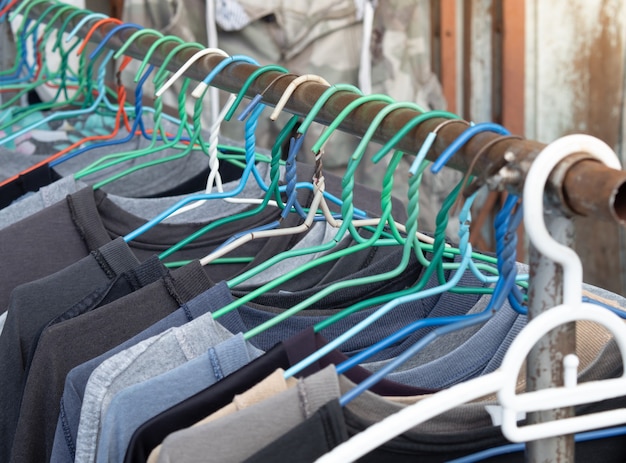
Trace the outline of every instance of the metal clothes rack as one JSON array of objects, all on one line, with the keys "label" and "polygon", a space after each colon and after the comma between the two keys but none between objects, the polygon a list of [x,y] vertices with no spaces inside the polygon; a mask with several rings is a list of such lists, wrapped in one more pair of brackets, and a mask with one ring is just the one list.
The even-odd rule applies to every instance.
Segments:
[{"label": "metal clothes rack", "polygon": [[[626,223],[626,172],[610,169],[583,152],[569,157],[558,165],[550,177],[545,202],[552,210],[547,214],[546,222],[552,235],[563,243],[571,245],[573,232],[570,217],[579,215],[614,221],[623,225]],[[472,172],[493,188],[521,194],[529,166],[545,145],[536,141],[511,139],[494,142],[500,136],[492,133],[479,133],[454,155],[448,166],[465,173],[473,165]],[[568,325],[547,335],[530,355],[528,361],[528,385],[531,390],[562,384],[561,358],[575,349],[574,325]],[[530,259],[529,318],[560,303],[562,288],[560,268],[531,248]],[[527,443],[526,457],[528,462],[573,462],[574,448],[573,435],[560,437]],[[340,124],[339,129],[359,137],[363,135],[385,103],[371,102],[358,107]],[[318,83],[306,82],[297,88],[285,107],[285,111],[302,116],[306,115],[327,87]],[[238,93],[257,66],[235,62],[230,64],[213,80],[212,85],[228,92]],[[400,109],[388,115],[375,132],[373,140],[384,143],[419,113],[408,109]],[[435,118],[424,122],[408,133],[396,147],[407,153],[415,155],[429,133],[444,120]],[[347,92],[339,92],[330,98],[316,117],[317,122],[329,125],[344,108],[358,96]],[[461,124],[449,124],[442,127],[427,158],[434,161],[466,128]],[[208,55],[196,62],[185,72],[186,76],[201,81],[224,58],[215,54]],[[263,103],[274,107],[289,84],[298,76],[294,75],[281,78],[264,93]],[[146,34],[133,42],[127,49],[126,54],[140,61],[157,38]],[[263,91],[280,73],[273,71],[261,74],[247,91],[246,96],[252,98]],[[550,412],[534,413],[529,418],[529,422],[540,422],[570,416],[574,410],[562,409]],[[117,50],[128,40],[134,30],[125,29],[113,36],[106,44],[107,48]],[[172,42],[163,44],[151,57],[150,63],[159,67],[176,44]],[[168,69],[176,72],[197,50],[187,50],[179,52],[169,63]],[[40,18],[52,2],[44,1],[33,5],[28,14],[33,18]],[[117,25],[108,23],[102,26],[90,38],[96,44]],[[83,15],[74,15],[67,25],[70,30],[77,25]],[[60,27],[71,12],[63,12],[53,26]],[[91,25],[86,23],[78,35],[84,38]],[[489,145],[478,159],[475,157],[485,145]]]}]

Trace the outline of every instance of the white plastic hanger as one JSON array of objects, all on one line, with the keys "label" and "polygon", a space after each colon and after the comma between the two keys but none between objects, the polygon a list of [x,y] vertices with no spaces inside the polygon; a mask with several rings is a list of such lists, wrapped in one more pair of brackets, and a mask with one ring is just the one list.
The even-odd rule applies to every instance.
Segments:
[{"label": "white plastic hanger", "polygon": [[614,151],[602,141],[588,135],[571,135],[562,138],[547,146],[532,164],[526,179],[523,199],[525,227],[529,237],[538,250],[562,265],[564,285],[563,304],[550,309],[531,320],[515,339],[504,357],[501,367],[492,373],[454,386],[431,396],[371,426],[318,459],[319,463],[341,463],[354,461],[391,439],[428,420],[455,407],[495,392],[502,409],[502,432],[511,442],[521,442],[574,433],[626,423],[626,408],[616,409],[549,422],[518,426],[517,417],[519,413],[567,407],[623,396],[626,390],[626,369],[621,377],[576,384],[578,357],[570,353],[564,359],[564,386],[519,394],[515,391],[518,374],[526,357],[537,341],[555,327],[575,320],[587,320],[602,324],[613,333],[624,362],[626,358],[626,327],[616,314],[593,304],[581,302],[582,282],[582,265],[576,253],[552,238],[546,228],[543,215],[543,197],[546,181],[551,171],[562,159],[576,152],[588,152],[612,168],[621,168]]}]

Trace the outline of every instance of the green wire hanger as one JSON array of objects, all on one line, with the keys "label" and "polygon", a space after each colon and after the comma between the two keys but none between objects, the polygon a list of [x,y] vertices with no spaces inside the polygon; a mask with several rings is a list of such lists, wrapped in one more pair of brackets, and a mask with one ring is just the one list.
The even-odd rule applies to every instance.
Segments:
[{"label": "green wire hanger", "polygon": [[[350,221],[354,214],[354,209],[351,202],[352,196],[343,194],[343,198],[342,211],[345,225],[342,225],[338,231],[335,239],[321,245],[310,248],[286,251],[271,258],[267,261],[256,266],[227,283],[232,287],[244,282],[248,279],[260,273],[273,265],[289,258],[303,255],[329,251],[339,243],[347,231]],[[353,108],[357,107],[359,104],[355,104],[351,108],[347,108],[338,115],[338,118],[344,119]],[[380,98],[379,96],[359,97],[360,104],[370,101],[376,100]],[[312,108],[312,112],[321,109],[322,105]],[[325,92],[335,92],[336,90],[331,87]],[[266,291],[258,288],[258,295]],[[385,97],[385,101],[388,101],[389,97]],[[266,286],[266,290],[273,289]]]},{"label": "green wire hanger", "polygon": [[[73,109],[61,110],[48,112],[42,119],[39,119],[26,126],[20,128],[0,140],[0,144],[5,144],[30,131],[36,128],[54,120],[59,120],[91,114],[102,108],[107,111],[106,104],[103,107],[103,103],[106,99],[106,88],[104,80],[106,71],[106,63],[113,53],[109,53],[103,61],[99,63],[97,75],[97,95],[94,97],[91,84],[94,64],[93,60],[85,67],[85,84],[80,86],[77,92],[67,101],[53,104],[57,106],[67,107],[71,103],[77,103],[77,108]],[[49,110],[52,107],[43,103],[26,110],[11,121],[2,125],[2,129],[5,129],[12,124],[36,110],[41,110],[46,105],[45,109]],[[83,58],[79,58],[79,68],[82,61],[84,63]],[[77,101],[79,95],[83,97],[82,101]]]},{"label": "green wire hanger", "polygon": [[[312,225],[314,220],[318,213],[318,208],[321,207],[324,218],[328,221],[335,221],[323,196],[324,188],[324,179],[321,168],[321,161],[318,166],[316,167],[315,176],[313,180],[314,188],[314,195],[310,209],[304,221],[300,224],[296,226],[284,228],[279,227],[261,230],[255,230],[245,234],[233,241],[215,251],[200,261],[201,265],[205,265],[246,243],[255,239],[294,235],[304,233],[308,231]],[[289,97],[298,86],[307,81],[315,81],[323,83],[327,82],[315,75],[305,75],[297,78],[291,82],[281,97],[270,118],[275,121],[281,112]],[[292,140],[293,145],[291,150],[297,150],[294,137]],[[298,132],[296,136],[298,138],[303,137],[302,133]],[[295,157],[296,152],[289,155]]]},{"label": "green wire hanger", "polygon": [[[349,255],[362,249],[366,249],[372,245],[380,245],[382,240],[378,240],[387,219],[390,215],[391,210],[390,205],[391,190],[393,186],[393,171],[402,157],[398,154],[393,158],[385,177],[381,199],[383,210],[380,223],[377,231],[367,243],[360,243],[347,249],[323,256],[298,268],[251,292],[214,313],[214,319],[237,308],[258,296],[272,289],[288,280],[321,264]],[[342,196],[344,203],[342,208],[343,216],[342,232],[346,233],[351,217],[351,210],[353,206],[350,201],[354,179],[347,174],[344,178],[344,188]],[[317,295],[304,301],[283,314],[269,321],[275,324],[295,313],[343,286],[339,283],[330,286]],[[288,251],[270,260],[269,264],[271,265],[291,255],[300,255],[310,252],[323,252],[331,250],[337,243],[336,239],[331,242],[301,251]],[[373,101],[381,97],[373,96],[360,98],[357,102],[345,111],[338,117],[343,117],[358,105],[358,102]],[[231,288],[242,281],[247,277],[249,272],[227,282]],[[390,239],[385,244],[397,244],[396,239]],[[264,324],[256,328],[263,329],[268,326]],[[363,282],[354,280],[354,286]],[[351,159],[350,164],[357,162]],[[253,331],[249,336],[255,335]],[[266,266],[266,262],[260,266]],[[389,97],[384,97],[387,101]]]},{"label": "green wire hanger", "polygon": [[[16,29],[15,37],[18,39],[15,41],[16,49],[16,57],[19,57],[10,69],[0,70],[0,77],[9,76],[13,76],[16,81],[20,78],[19,73],[21,66],[23,66],[26,53],[24,47],[25,43],[22,39],[22,34],[24,30],[26,22],[28,22],[28,17],[24,15],[20,24]],[[17,5],[16,10],[22,10],[27,4],[27,2],[22,2]],[[11,14],[9,21],[11,22],[15,19],[15,15]]]},{"label": "green wire hanger", "polygon": [[[433,257],[431,262],[419,259],[426,268],[417,285],[396,293],[392,299],[389,294],[361,302],[341,311],[314,325],[314,331],[318,332],[360,310],[377,305],[383,304],[395,298],[411,295],[423,290],[426,284],[436,270],[440,285],[446,282],[443,276],[443,270],[457,270],[460,264],[456,262],[443,263],[442,259],[446,254],[459,255],[459,249],[445,246],[445,232],[447,225],[449,211],[455,203],[464,185],[465,179],[463,179],[448,196],[444,202],[436,220],[435,242],[432,249]],[[416,172],[409,179],[409,192],[410,201],[409,208],[415,210],[419,203],[418,191],[415,186],[417,176],[421,176],[429,163],[425,161],[426,152],[432,144],[432,142],[421,149],[413,165],[420,164],[417,169],[411,168],[411,172]],[[373,158],[379,160],[410,130],[417,125],[415,121],[422,116],[418,116],[405,125]],[[485,263],[473,263],[474,271],[480,269],[494,275],[498,274],[495,258],[478,253],[472,252],[472,259],[479,259],[492,265]],[[449,289],[449,291],[467,294],[493,294],[494,288],[488,287],[457,287]],[[421,255],[418,247],[417,257]]]},{"label": "green wire hanger", "polygon": [[[204,193],[208,195],[212,192],[214,185],[219,193],[224,192],[219,170],[218,149],[218,141],[221,125],[227,114],[233,110],[236,99],[235,95],[231,94],[220,112],[218,111],[217,117],[211,124],[208,149],[210,171]],[[199,51],[187,60],[180,69],[175,72],[166,83],[157,90],[156,95],[160,97],[192,64],[205,55],[217,53],[227,57],[229,56],[223,50],[212,48],[208,48]],[[206,79],[206,85],[201,88],[201,92],[191,93],[196,99],[196,109],[193,120],[195,133],[200,133],[200,120],[202,113],[202,106],[201,102],[207,92],[211,92],[211,97],[218,97],[219,95],[212,91],[208,85],[211,81]],[[205,203],[209,199],[203,199],[181,207],[171,214],[170,217],[196,208]],[[227,197],[223,198],[226,202],[239,203],[257,203],[259,198],[243,198],[238,196],[234,198]],[[211,74],[213,74],[224,66],[236,60],[234,56],[227,61],[223,61]]]},{"label": "green wire hanger", "polygon": [[[168,139],[163,124],[163,103],[162,99],[156,98],[154,102],[154,110],[153,117],[154,125],[150,144],[142,150],[134,150],[105,156],[82,170],[78,173],[81,177],[92,174],[107,168],[129,160],[159,151],[164,148],[157,143],[162,140],[166,143],[172,141]],[[160,44],[171,40],[180,44],[169,53],[173,55],[182,48],[191,47],[202,47],[202,44],[187,44],[178,37],[170,36],[158,38],[153,44],[146,54],[139,69],[135,75],[134,82],[139,82],[145,68],[143,65],[149,61],[152,55]],[[190,130],[187,121],[186,113],[179,126],[179,130],[173,139],[172,147],[181,149],[185,146],[177,143],[183,133],[183,129]],[[162,83],[165,77],[165,73],[160,69],[158,73],[153,77],[153,81],[158,84]],[[127,41],[126,46],[133,42]],[[179,114],[181,103],[179,100]]]},{"label": "green wire hanger", "polygon": [[[278,323],[303,310],[333,291],[354,285],[355,281],[362,284],[384,281],[385,278],[395,278],[406,270],[411,255],[414,250],[419,254],[424,245],[420,243],[417,237],[417,219],[419,210],[418,195],[421,176],[427,165],[423,163],[414,175],[409,178],[409,216],[407,222],[407,238],[402,250],[402,260],[396,269],[377,276],[361,278],[356,280],[340,282],[330,285],[315,295],[245,333],[244,337],[248,339],[274,326]],[[454,203],[461,190],[462,181],[450,194],[437,218],[438,225],[433,246],[433,258],[418,282],[413,288],[393,293],[382,295],[356,304],[331,317],[315,326],[315,330],[318,331],[331,324],[361,309],[385,303],[398,297],[414,293],[423,290],[431,276],[438,267],[437,263],[442,259],[446,250],[445,241],[445,230],[447,223],[449,209]],[[396,151],[386,172],[388,185],[392,185],[393,171],[397,166],[402,156],[402,152]],[[420,116],[422,121],[435,117],[441,117],[441,112],[432,112],[436,114],[425,113]],[[227,312],[227,306],[214,314],[214,318]]]}]

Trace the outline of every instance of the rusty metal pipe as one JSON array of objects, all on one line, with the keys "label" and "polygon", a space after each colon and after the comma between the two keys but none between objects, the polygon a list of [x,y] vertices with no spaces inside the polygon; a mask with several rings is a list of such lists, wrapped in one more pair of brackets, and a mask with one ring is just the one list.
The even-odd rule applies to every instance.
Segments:
[{"label": "rusty metal pipe", "polygon": [[[603,166],[592,160],[583,159],[558,181],[551,181],[548,191],[557,197],[567,198],[567,203],[562,205],[563,212],[616,221],[621,224],[626,223],[626,171],[618,171]],[[531,140],[507,140],[496,144],[486,151],[475,164],[474,173],[478,175],[491,172],[502,167],[505,153],[509,153],[505,171],[512,175],[500,179],[499,184],[512,193],[521,194],[526,173],[529,165],[545,145]],[[229,92],[238,93],[250,75],[258,67],[245,63],[231,63],[213,80],[212,85]],[[307,82],[298,87],[284,109],[290,113],[305,116],[327,87],[318,83]],[[338,129],[359,137],[363,135],[384,103],[371,102],[361,106],[342,122]],[[474,137],[459,151],[447,165],[465,173],[482,146],[499,135],[490,133],[480,133]],[[384,143],[400,130],[407,122],[420,113],[403,108],[387,116],[374,134],[373,141]],[[407,153],[416,154],[429,132],[441,123],[442,119],[431,119],[415,128],[401,140],[397,147]],[[344,108],[358,97],[350,92],[340,92],[332,96],[316,117],[317,121],[328,126]],[[449,124],[441,129],[436,140],[428,155],[429,160],[435,160],[465,129],[461,124]],[[223,58],[216,55],[209,55],[195,63],[184,73],[194,80],[202,80]],[[296,76],[289,76],[279,80],[266,92],[263,102],[274,107],[288,85]],[[142,60],[155,40],[155,36],[142,36],[127,49],[127,55]],[[279,73],[271,71],[261,75],[248,89],[247,96],[251,98],[262,92]],[[135,31],[126,29],[121,31],[109,40],[106,45],[109,49],[119,49]],[[177,71],[197,50],[183,50],[169,62],[168,70]],[[176,44],[165,43],[153,55],[150,63],[159,66]],[[106,23],[96,31],[91,40],[97,44],[115,25]],[[30,11],[31,17],[39,17],[45,10],[47,3],[43,2],[34,6]],[[69,28],[73,28],[81,18],[78,14],[69,23]],[[78,34],[84,37],[91,25],[87,23]],[[59,27],[69,12],[65,12],[56,21]]]}]

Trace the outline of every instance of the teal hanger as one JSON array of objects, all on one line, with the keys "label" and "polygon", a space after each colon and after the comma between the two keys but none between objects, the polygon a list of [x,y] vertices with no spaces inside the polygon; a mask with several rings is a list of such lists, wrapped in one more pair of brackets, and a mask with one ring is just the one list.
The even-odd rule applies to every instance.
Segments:
[{"label": "teal hanger", "polygon": [[[182,200],[134,231],[124,237],[127,242],[135,239],[146,231],[165,219],[182,207],[192,202],[209,199],[221,199],[230,197],[234,197],[243,191],[245,185],[253,168],[256,159],[254,135],[258,118],[265,107],[261,106],[256,108],[252,116],[246,123],[246,133],[248,134],[245,139],[246,147],[246,164],[238,187],[231,191],[218,193],[191,195]],[[192,241],[199,235],[195,233],[185,240],[175,246],[176,250]],[[175,251],[170,251],[168,255]]]},{"label": "teal hanger", "polygon": [[[333,350],[339,348],[344,342],[357,335],[364,329],[377,321],[396,307],[401,304],[429,297],[446,291],[455,286],[460,280],[466,269],[471,258],[472,247],[469,243],[469,230],[465,220],[461,227],[462,236],[460,245],[463,258],[450,280],[443,284],[433,288],[425,289],[424,288],[435,268],[435,264],[427,267],[423,276],[422,275],[412,294],[406,294],[391,300],[337,338],[333,340],[311,355],[286,370],[284,374],[285,378],[291,377],[318,360]],[[469,219],[469,208],[473,198],[465,202],[467,207],[464,209]],[[443,246],[439,246],[438,250],[443,248]],[[410,189],[414,185],[410,185]]]},{"label": "teal hanger", "polygon": [[[306,300],[274,318],[248,332],[243,336],[247,339],[291,316],[328,294],[346,285],[348,286],[371,282],[380,280],[394,276],[393,271],[367,279],[361,279],[350,282],[343,282],[330,286],[312,298]],[[322,263],[350,254],[351,251],[329,254],[306,264],[298,269],[275,280],[253,291],[236,301],[215,312],[213,316],[217,318],[251,300],[258,295],[279,285],[296,275],[304,272]],[[380,223],[384,223],[390,211],[389,207],[384,206],[390,197],[393,183],[393,171],[401,159],[401,154],[397,153],[393,158],[386,175],[382,198],[383,204],[383,219]],[[375,234],[371,243],[362,243],[350,248],[355,251],[365,249],[370,245],[382,243],[376,240],[380,234]],[[344,200],[348,199],[351,194],[349,182],[351,177],[347,175],[344,179],[348,188],[344,188]],[[350,209],[349,201],[344,201],[344,223],[348,223],[347,217]],[[312,250],[308,248],[307,252],[325,252],[330,246],[324,245]],[[288,253],[284,253],[274,259],[270,259],[272,264]],[[234,281],[240,281],[239,276],[227,283],[232,287]],[[409,253],[407,250],[405,260],[408,260]],[[392,243],[398,243],[394,239]],[[345,225],[346,231],[349,226]],[[398,272],[402,271],[399,267]]]},{"label": "teal hanger", "polygon": [[[354,336],[401,304],[431,296],[440,292],[453,290],[465,271],[469,269],[472,256],[471,246],[468,242],[469,238],[469,211],[475,195],[471,196],[464,205],[460,219],[461,225],[459,233],[460,239],[460,251],[463,258],[460,263],[454,263],[456,269],[452,278],[447,281],[439,279],[440,285],[434,288],[423,290],[426,284],[436,270],[440,272],[444,267],[440,258],[444,247],[445,233],[448,213],[464,184],[463,179],[444,202],[442,209],[437,217],[437,231],[435,235],[434,255],[438,257],[429,264],[417,285],[408,292],[397,293],[399,297],[388,302],[382,307],[321,349],[300,362],[285,372],[285,377],[292,376],[316,361]],[[419,200],[412,191],[418,192],[414,187],[417,176],[421,176],[428,164],[424,162],[426,158],[427,150],[421,149],[409,172],[413,174],[409,180],[409,209],[415,211]],[[339,313],[316,325],[313,329],[317,332],[355,312],[358,304]],[[436,323],[448,324],[462,320],[460,317],[449,317]],[[363,388],[359,387],[352,392],[347,401],[361,392]],[[409,217],[409,222],[417,223],[417,214],[413,218]],[[378,303],[383,302],[381,298],[376,298]],[[376,156],[379,160],[382,150]],[[440,264],[433,265],[434,261]],[[492,272],[497,273],[494,268]],[[477,319],[476,324],[481,320]]]},{"label": "teal hanger", "polygon": [[[182,248],[208,232],[226,224],[255,215],[265,210],[270,201],[274,198],[278,205],[282,204],[282,200],[278,191],[278,185],[280,178],[280,173],[279,169],[282,149],[282,145],[292,131],[298,120],[298,116],[293,116],[280,132],[272,149],[272,154],[270,164],[270,176],[271,182],[265,195],[261,203],[255,208],[235,215],[222,218],[212,222],[170,248],[159,255],[159,258],[163,260]],[[209,195],[200,195],[205,198]],[[259,159],[255,157],[253,162]]]},{"label": "teal hanger", "polygon": [[[205,194],[210,194],[214,185],[218,192],[223,192],[223,188],[221,178],[219,171],[218,148],[218,139],[222,122],[236,99],[235,95],[231,94],[226,103],[213,122],[210,131],[208,150],[210,172],[207,181],[207,185],[205,189]],[[211,72],[205,81],[210,84],[215,76],[219,74],[226,66],[233,62],[246,62],[252,64],[259,64],[251,58],[243,56],[231,56],[221,61]],[[202,101],[210,87],[208,85],[203,88],[201,92],[194,97],[198,98],[195,105],[193,121],[194,123],[194,133],[198,135],[201,131],[201,116],[204,109],[202,105]],[[155,94],[161,95],[191,64],[197,60],[201,51],[189,59]],[[179,209],[172,215],[178,214],[195,208],[205,203],[205,200],[189,204]],[[238,202],[244,202],[248,201],[255,202],[256,199],[237,198]],[[211,98],[219,98],[218,93],[211,92]],[[256,177],[259,184],[263,184],[263,180],[257,174]],[[226,202],[233,198],[225,198]],[[256,171],[256,162],[253,170]]]}]

